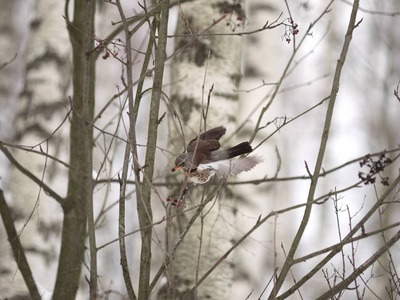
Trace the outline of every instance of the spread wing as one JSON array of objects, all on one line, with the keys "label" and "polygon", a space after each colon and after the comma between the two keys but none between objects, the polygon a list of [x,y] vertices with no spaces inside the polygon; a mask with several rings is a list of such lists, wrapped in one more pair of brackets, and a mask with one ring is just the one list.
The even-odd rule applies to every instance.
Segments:
[{"label": "spread wing", "polygon": [[198,169],[203,170],[210,169],[214,170],[216,174],[220,177],[225,177],[234,176],[242,172],[251,170],[255,166],[263,160],[257,156],[250,156],[242,158],[231,160],[233,159],[224,160],[213,162],[201,164],[198,167]]}]

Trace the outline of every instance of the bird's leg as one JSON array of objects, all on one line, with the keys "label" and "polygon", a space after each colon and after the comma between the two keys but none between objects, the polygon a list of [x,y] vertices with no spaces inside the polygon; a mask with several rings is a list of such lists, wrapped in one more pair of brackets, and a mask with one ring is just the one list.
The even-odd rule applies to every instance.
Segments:
[{"label": "bird's leg", "polygon": [[184,198],[187,192],[191,189],[197,184],[195,183],[193,183],[190,187],[186,187],[188,186],[186,185],[179,200],[177,199],[176,199],[172,202],[172,205],[177,205],[179,208],[179,206],[183,207],[187,204],[186,203],[184,199]]},{"label": "bird's leg", "polygon": [[187,184],[184,188],[181,196],[179,199],[177,198],[174,199],[173,196],[168,196],[166,200],[168,202],[172,205],[174,206],[183,207],[187,204],[186,203],[184,200],[184,197],[189,190],[193,188],[196,184],[197,183],[193,183],[190,187],[187,187]]}]

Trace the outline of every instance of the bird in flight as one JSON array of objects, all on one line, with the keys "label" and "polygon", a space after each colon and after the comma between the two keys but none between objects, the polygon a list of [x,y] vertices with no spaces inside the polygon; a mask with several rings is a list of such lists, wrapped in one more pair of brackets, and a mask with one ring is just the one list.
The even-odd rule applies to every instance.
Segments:
[{"label": "bird in flight", "polygon": [[244,171],[248,171],[263,160],[256,156],[249,156],[236,159],[231,159],[243,154],[251,153],[253,150],[248,142],[243,142],[225,150],[221,150],[219,139],[226,133],[226,127],[220,126],[209,130],[192,139],[187,146],[187,151],[179,155],[175,161],[175,166],[172,170],[172,172],[179,170],[196,183],[203,184],[209,181],[212,176],[216,174],[220,178],[225,177],[234,176]]}]

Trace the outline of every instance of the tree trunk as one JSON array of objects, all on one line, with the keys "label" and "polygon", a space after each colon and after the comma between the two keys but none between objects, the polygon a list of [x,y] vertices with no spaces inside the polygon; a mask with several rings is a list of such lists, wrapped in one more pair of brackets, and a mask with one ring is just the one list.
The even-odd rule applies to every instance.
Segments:
[{"label": "tree trunk", "polygon": [[[14,128],[14,121],[17,113],[19,88],[23,85],[22,79],[23,67],[23,47],[26,42],[29,25],[26,11],[17,10],[19,6],[24,6],[28,9],[32,7],[34,3],[21,3],[24,1],[13,1],[1,0],[0,4],[2,8],[0,11],[0,26],[2,34],[0,36],[0,72],[0,140],[11,142],[15,133]],[[6,238],[7,234],[4,226],[0,225],[0,236],[5,238],[0,239],[0,272],[1,276],[0,285],[1,297],[7,298],[20,297],[28,297],[28,291],[20,272],[15,272],[17,267],[11,250],[10,243]],[[12,169],[6,156],[0,153],[0,189],[8,190],[10,179],[10,174]],[[9,201],[8,205],[11,209],[19,207]],[[18,20],[18,27],[12,25]],[[17,220],[14,215],[12,220]],[[20,19],[16,16],[24,16]]]},{"label": "tree trunk", "polygon": [[[89,13],[92,19],[89,37],[86,32],[88,9],[86,1],[75,1],[73,23],[67,24],[73,49],[73,111],[70,136],[70,165],[66,203],[64,207],[64,216],[60,256],[56,283],[53,295],[54,299],[73,299],[76,295],[79,284],[82,264],[84,256],[86,233],[86,225],[89,197],[94,187],[87,182],[92,182],[92,161],[91,157],[92,149],[92,144],[88,144],[87,137],[92,135],[92,123],[94,108],[94,70],[93,58],[88,51],[86,45],[87,39],[93,38],[93,31],[94,7]],[[91,65],[88,70],[87,66],[87,59]],[[93,48],[93,39],[91,43]]]},{"label": "tree trunk", "polygon": [[[51,136],[51,141],[42,143],[41,148],[37,146],[32,149],[44,153],[50,153],[61,158],[67,154],[63,147],[68,135],[67,125],[63,127],[53,136],[53,131],[61,124],[69,108],[66,92],[70,84],[70,52],[69,43],[64,24],[60,21],[65,3],[45,0],[35,1],[2,1],[2,20],[8,24],[6,29],[3,25],[2,36],[10,34],[10,40],[1,42],[2,48],[1,63],[8,61],[16,54],[15,60],[1,70],[0,74],[6,76],[0,81],[6,85],[7,94],[0,98],[7,102],[1,104],[0,121],[0,140],[19,145],[37,145]],[[40,294],[48,297],[56,279],[48,275],[55,272],[57,265],[57,245],[60,240],[60,219],[62,215],[60,205],[40,189],[38,184],[32,181],[14,167],[8,168],[9,162],[0,164],[6,174],[0,174],[2,187],[5,191],[7,203],[12,212],[12,216]],[[51,186],[63,197],[66,190],[64,183],[66,179],[62,172],[65,168],[44,156],[7,147],[16,161],[35,176]],[[27,285],[20,281],[21,277],[14,262],[14,258],[10,257],[11,249],[9,242],[4,238],[1,242],[0,256],[6,263],[0,263],[2,267],[0,285],[1,297],[10,298],[21,296]],[[1,154],[1,159],[5,157]]]},{"label": "tree trunk", "polygon": [[[227,126],[227,136],[234,131],[238,108],[238,96],[233,90],[237,88],[241,75],[240,71],[241,59],[241,38],[237,36],[220,36],[206,35],[194,40],[188,36],[178,39],[176,43],[177,49],[184,48],[183,53],[177,56],[172,66],[172,105],[178,119],[174,119],[170,128],[174,155],[182,153],[189,140],[198,134],[201,126],[201,131],[222,125]],[[235,203],[229,190],[224,188],[204,209],[193,225],[174,255],[175,259],[168,273],[173,282],[169,289],[170,297],[183,298],[192,289],[204,273],[217,262],[221,256],[230,246],[234,237],[230,235],[227,224],[233,223],[235,218]],[[236,11],[233,7],[217,1],[197,1],[182,5],[183,14],[178,22],[177,35],[188,33],[189,28],[192,33],[201,33],[216,21],[206,33],[227,33],[238,32],[243,24],[237,21],[237,16],[242,14],[238,6]],[[218,267],[188,298],[193,299],[197,298],[230,299],[233,276],[233,264],[229,257],[221,263]],[[168,239],[170,252],[174,247],[176,242],[193,214],[188,212],[175,218]],[[214,186],[211,182],[205,185],[197,185],[186,197],[187,207],[198,206]],[[184,174],[173,174],[176,180],[184,181]],[[210,106],[207,105],[208,94],[213,85],[213,91],[210,96]],[[236,140],[232,139],[228,141],[229,146],[233,146]],[[202,87],[205,75],[206,79],[203,94]],[[170,212],[175,214],[175,207],[172,206]],[[180,190],[174,190],[173,194],[178,195]],[[222,138],[223,148],[227,139]],[[172,165],[175,158],[171,158]]]}]

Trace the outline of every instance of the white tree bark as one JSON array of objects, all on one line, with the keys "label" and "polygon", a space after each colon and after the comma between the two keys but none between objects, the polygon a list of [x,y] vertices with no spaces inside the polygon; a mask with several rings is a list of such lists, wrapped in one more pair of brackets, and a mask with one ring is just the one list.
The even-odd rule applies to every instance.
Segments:
[{"label": "white tree bark", "polygon": [[[172,105],[176,112],[176,116],[171,115],[170,131],[172,138],[173,152],[175,156],[183,151],[189,140],[199,133],[200,123],[202,131],[223,125],[227,127],[227,136],[233,132],[235,127],[238,113],[238,95],[233,91],[237,88],[241,75],[240,71],[242,42],[241,36],[220,36],[206,35],[201,37],[181,54],[177,56],[172,65]],[[175,259],[170,272],[176,296],[184,295],[196,284],[196,270],[199,269],[197,280],[216,263],[221,256],[231,245],[234,237],[229,229],[235,218],[235,201],[232,195],[228,196],[225,190],[203,209],[204,219],[203,225],[199,217],[186,236],[182,244],[174,255]],[[177,34],[184,34],[187,29],[184,24],[185,20],[193,33],[200,33],[221,17],[228,8],[223,3],[216,1],[198,1],[182,5],[183,16],[178,22]],[[229,299],[231,295],[231,289],[234,266],[230,257],[221,263],[218,267],[200,286],[197,292],[198,299]],[[234,11],[231,16],[227,15],[225,19],[210,29],[207,33],[227,33],[238,32],[242,28],[237,26],[237,15]],[[186,198],[189,208],[198,205],[213,185],[209,183],[204,186],[197,185]],[[191,212],[187,212],[184,216],[175,221],[173,231],[168,240],[172,248],[191,217]],[[214,85],[210,100],[210,104],[205,122],[202,118],[202,109],[206,110],[208,94],[212,85]],[[176,48],[184,46],[191,38],[176,38]],[[232,146],[237,142],[233,139],[228,141],[224,136],[221,140],[223,147]],[[185,177],[181,174],[175,174],[175,179],[182,182]],[[185,146],[182,142],[181,128],[178,119],[183,127]],[[202,93],[203,80],[206,75],[204,93]],[[176,158],[171,157],[171,166]],[[229,17],[234,23],[228,22]]]},{"label": "white tree bark", "polygon": [[[11,141],[14,133],[14,128],[13,124],[17,109],[18,96],[22,83],[22,75],[23,71],[22,56],[29,19],[29,12],[32,6],[32,1],[13,1],[1,0],[0,5],[2,8],[0,11],[0,65],[9,63],[0,70],[0,140],[5,141]],[[4,226],[0,226],[0,236],[5,238],[0,239],[0,270],[1,276],[0,285],[1,297],[5,298],[9,297],[26,296],[28,293],[21,274],[17,272],[17,267],[16,263],[12,263],[14,259],[9,242],[5,237],[7,236],[5,231]],[[10,165],[7,158],[0,152],[0,188],[6,190],[9,180]],[[11,195],[5,192],[6,199]],[[18,26],[14,26],[17,22]]]},{"label": "white tree bark", "polygon": [[[3,19],[10,27],[10,42],[0,44],[11,46],[9,50],[0,53],[18,53],[17,60],[8,67],[19,69],[9,79],[15,82],[7,84],[10,90],[8,100],[2,108],[2,113],[9,114],[8,118],[1,115],[1,121],[10,120],[7,124],[9,135],[0,138],[12,143],[29,146],[36,145],[51,136],[50,142],[41,144],[42,150],[64,161],[67,156],[65,145],[68,137],[68,122],[52,137],[53,132],[62,122],[69,109],[67,90],[70,85],[71,70],[69,41],[63,18],[65,2],[59,1],[37,0],[39,1],[1,1],[14,8],[0,11],[13,19]],[[57,261],[62,215],[62,210],[58,203],[39,189],[38,185],[29,179],[16,168],[11,167],[7,174],[6,199],[15,215],[15,227],[22,232],[20,238],[41,294],[45,298],[50,296],[56,277],[48,274],[56,274]],[[66,189],[65,167],[58,164],[44,156],[19,150],[14,151],[9,147],[15,159],[25,168],[41,179],[60,195],[64,196]],[[0,265],[8,269],[3,273],[0,285],[1,297],[12,297],[26,293],[26,285],[22,281],[7,240],[1,239],[1,259],[8,259],[8,263]],[[17,114],[14,120],[12,117],[14,110]],[[38,146],[34,150],[41,151]],[[32,218],[28,218],[33,211]],[[11,50],[13,43],[15,48]]]}]

